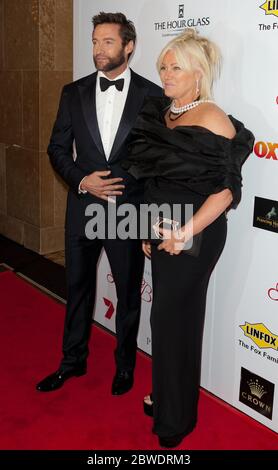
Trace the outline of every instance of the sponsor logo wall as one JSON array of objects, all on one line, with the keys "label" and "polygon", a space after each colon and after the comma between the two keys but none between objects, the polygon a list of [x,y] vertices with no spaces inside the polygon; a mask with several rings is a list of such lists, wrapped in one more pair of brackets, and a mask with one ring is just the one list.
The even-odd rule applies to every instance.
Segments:
[{"label": "sponsor logo wall", "polygon": [[[254,151],[243,167],[243,196],[239,207],[228,215],[228,237],[226,247],[211,279],[208,295],[202,366],[202,386],[227,402],[274,430],[278,433],[278,301],[277,255],[278,199],[278,136],[277,129],[278,117],[277,74],[278,0],[267,1],[259,0],[209,0],[205,2],[166,0],[143,0],[136,2],[125,0],[74,0],[75,15],[74,26],[74,73],[76,78],[90,74],[94,69],[91,57],[91,17],[100,11],[122,11],[134,21],[138,34],[138,43],[130,66],[136,71],[159,84],[159,79],[155,66],[157,56],[164,45],[186,27],[194,27],[217,42],[221,48],[223,56],[223,67],[221,76],[215,87],[215,99],[223,109],[245,123],[255,135]],[[95,319],[110,330],[115,331],[115,319],[116,297],[115,288],[107,258],[103,255],[99,268]],[[138,342],[139,348],[151,354],[151,336],[149,318],[152,298],[151,267],[147,260],[142,289],[142,312]]]}]

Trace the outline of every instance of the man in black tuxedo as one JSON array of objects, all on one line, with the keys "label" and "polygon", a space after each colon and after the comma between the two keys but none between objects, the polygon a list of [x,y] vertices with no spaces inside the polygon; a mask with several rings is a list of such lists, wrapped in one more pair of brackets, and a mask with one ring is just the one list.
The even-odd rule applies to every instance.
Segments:
[{"label": "man in black tuxedo", "polygon": [[[85,374],[92,313],[95,299],[96,277],[96,269],[102,246],[106,251],[115,283],[117,295],[116,326],[117,346],[115,351],[116,371],[112,385],[112,395],[118,395],[125,393],[132,387],[136,353],[141,301],[141,285],[143,273],[144,258],[140,240],[132,239],[86,238],[85,227],[89,219],[85,215],[86,207],[91,204],[101,204],[107,216],[109,204],[117,203],[117,207],[124,203],[138,204],[142,199],[143,187],[121,167],[121,161],[127,157],[127,138],[146,97],[163,95],[161,88],[133,72],[127,65],[135,45],[136,35],[133,23],[120,13],[101,13],[93,17],[93,57],[97,72],[67,85],[63,89],[56,121],[53,130],[48,150],[51,162],[54,168],[69,186],[66,219],[66,236],[65,240],[67,283],[67,307],[64,330],[63,347],[63,357],[59,369],[37,384],[37,390],[47,392],[60,388],[68,378]],[[75,143],[77,157],[74,161],[72,154],[73,143]]]}]

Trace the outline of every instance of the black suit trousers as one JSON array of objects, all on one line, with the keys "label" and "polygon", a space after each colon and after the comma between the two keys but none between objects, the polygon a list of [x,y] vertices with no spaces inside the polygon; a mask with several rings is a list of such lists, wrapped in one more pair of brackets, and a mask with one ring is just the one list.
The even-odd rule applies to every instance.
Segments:
[{"label": "black suit trousers", "polygon": [[96,239],[91,240],[74,228],[77,224],[68,223],[66,229],[66,243],[67,303],[63,343],[63,357],[61,365],[61,370],[67,370],[86,360],[89,352],[88,345],[91,330],[92,316],[95,301],[97,265],[102,248],[104,248],[109,261],[117,293],[116,324],[116,332],[117,344],[115,352],[115,357],[117,370],[124,370],[133,371],[135,364],[138,330],[140,317],[141,299],[141,289],[144,265],[144,256],[140,240]]}]

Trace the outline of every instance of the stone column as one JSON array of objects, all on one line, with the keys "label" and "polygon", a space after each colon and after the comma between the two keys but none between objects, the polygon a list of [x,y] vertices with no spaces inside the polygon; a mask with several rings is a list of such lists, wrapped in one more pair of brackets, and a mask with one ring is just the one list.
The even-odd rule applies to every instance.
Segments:
[{"label": "stone column", "polygon": [[0,114],[1,118],[0,133],[0,232],[9,238],[41,254],[62,250],[64,246],[64,224],[66,193],[66,188],[62,181],[56,176],[49,162],[46,151],[53,123],[56,115],[61,89],[63,85],[72,81],[72,54],[73,48],[72,25],[72,0],[0,0]]}]

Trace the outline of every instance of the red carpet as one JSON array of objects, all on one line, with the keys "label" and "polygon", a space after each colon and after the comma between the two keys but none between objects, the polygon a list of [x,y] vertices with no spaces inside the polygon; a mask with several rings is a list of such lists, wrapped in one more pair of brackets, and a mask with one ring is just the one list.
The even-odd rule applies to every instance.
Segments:
[{"label": "red carpet", "polygon": [[[72,379],[60,390],[47,394],[40,393],[35,390],[35,383],[51,372],[59,365],[64,313],[64,307],[40,292],[11,272],[5,272],[0,275],[1,327],[0,350],[2,366],[1,375],[0,419],[0,449],[85,449],[108,450],[137,449],[146,450],[159,449],[156,436],[151,433],[152,420],[142,413],[142,398],[151,386],[151,361],[143,354],[138,354],[134,389],[123,397],[113,397],[110,392],[112,378],[114,373],[113,350],[115,343],[115,338],[96,326],[93,330],[87,376]],[[273,432],[206,393],[202,391],[200,399],[198,426],[194,432],[184,440],[180,448],[189,450],[200,449],[278,449],[278,436]]]}]

